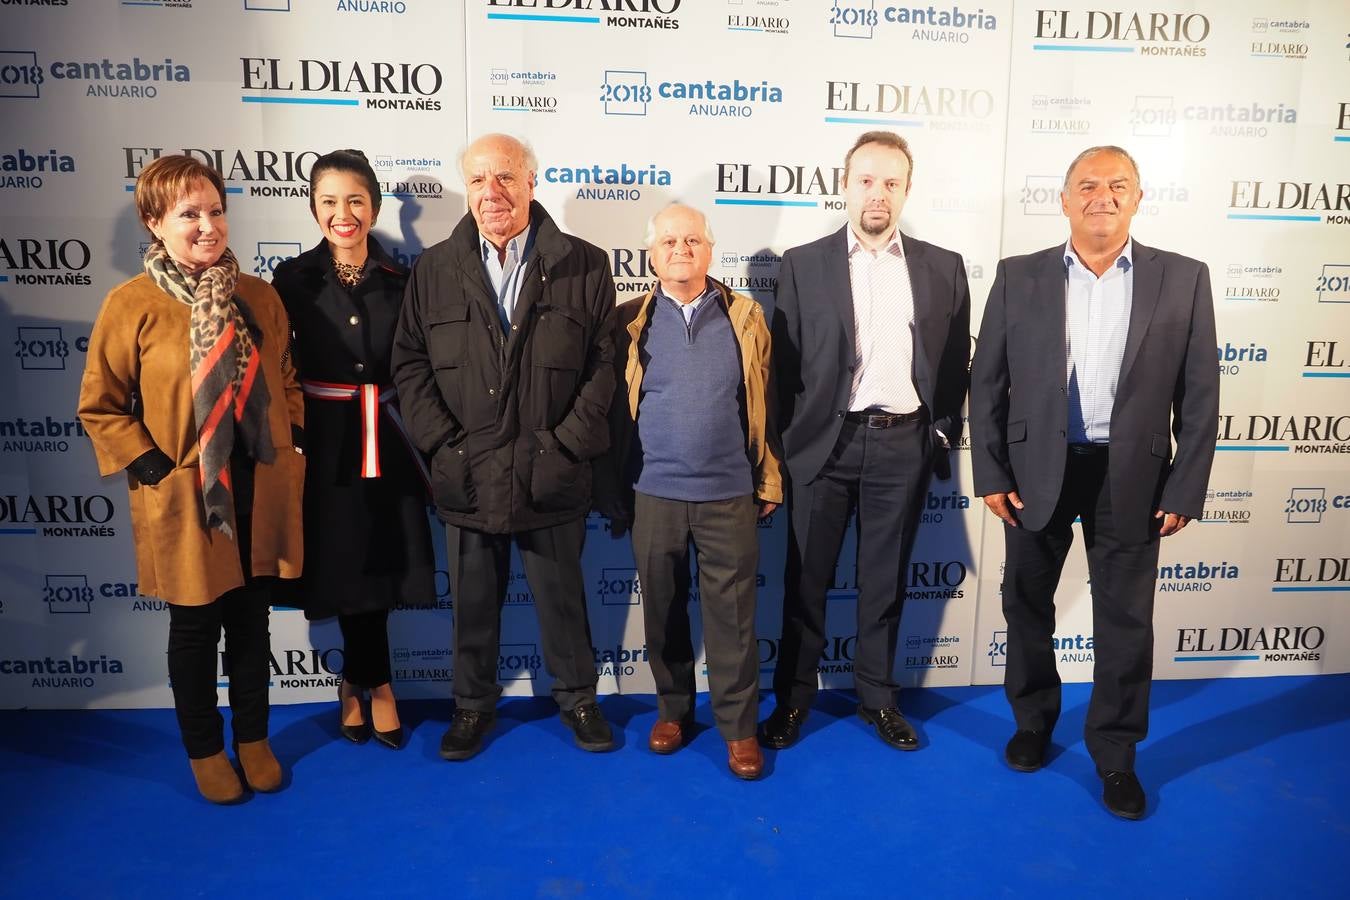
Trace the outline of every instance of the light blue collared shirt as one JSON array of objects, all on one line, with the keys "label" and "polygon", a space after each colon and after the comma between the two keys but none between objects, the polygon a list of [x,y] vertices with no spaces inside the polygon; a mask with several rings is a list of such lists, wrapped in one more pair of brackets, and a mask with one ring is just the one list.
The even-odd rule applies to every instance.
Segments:
[{"label": "light blue collared shirt", "polygon": [[1132,239],[1126,244],[1112,267],[1100,278],[1084,265],[1068,241],[1064,247],[1068,408],[1068,443],[1103,443],[1109,441],[1111,417],[1127,336],[1132,300],[1133,275],[1132,244]]},{"label": "light blue collared shirt", "polygon": [[533,223],[508,242],[504,260],[500,261],[497,248],[480,233],[480,245],[484,269],[497,300],[499,317],[504,331],[509,331],[512,315],[521,290],[526,263],[533,244]]},{"label": "light blue collared shirt", "polygon": [[688,303],[682,303],[669,296],[658,282],[655,291],[658,301],[663,300],[672,304],[679,309],[684,318],[687,329],[692,330],[693,319],[704,300],[711,298],[719,293],[716,287],[712,284],[711,279],[707,279],[705,291]]}]

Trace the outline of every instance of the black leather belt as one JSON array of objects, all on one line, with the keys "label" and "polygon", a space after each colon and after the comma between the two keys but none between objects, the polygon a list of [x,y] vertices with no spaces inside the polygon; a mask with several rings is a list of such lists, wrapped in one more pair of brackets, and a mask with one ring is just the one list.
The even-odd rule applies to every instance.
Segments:
[{"label": "black leather belt", "polygon": [[1070,443],[1068,446],[1070,453],[1082,456],[1104,454],[1108,452],[1109,443]]},{"label": "black leather belt", "polygon": [[923,408],[909,413],[897,414],[880,412],[860,411],[850,411],[845,416],[846,421],[857,423],[871,429],[883,429],[917,421],[923,416]]}]

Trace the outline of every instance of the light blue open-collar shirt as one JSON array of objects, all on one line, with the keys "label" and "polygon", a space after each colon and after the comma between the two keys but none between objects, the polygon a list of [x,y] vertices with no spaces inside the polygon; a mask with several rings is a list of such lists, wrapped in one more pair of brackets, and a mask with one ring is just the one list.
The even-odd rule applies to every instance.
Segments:
[{"label": "light blue open-collar shirt", "polygon": [[496,298],[499,316],[504,331],[509,331],[511,319],[522,285],[529,254],[533,246],[534,227],[531,222],[523,231],[508,242],[504,259],[499,260],[498,250],[488,239],[480,234],[481,257],[487,277]]},{"label": "light blue open-collar shirt", "polygon": [[1064,247],[1068,412],[1068,443],[1104,443],[1109,441],[1111,417],[1127,336],[1132,300],[1133,277],[1132,240],[1128,240],[1112,266],[1099,278],[1079,259],[1069,240]]}]

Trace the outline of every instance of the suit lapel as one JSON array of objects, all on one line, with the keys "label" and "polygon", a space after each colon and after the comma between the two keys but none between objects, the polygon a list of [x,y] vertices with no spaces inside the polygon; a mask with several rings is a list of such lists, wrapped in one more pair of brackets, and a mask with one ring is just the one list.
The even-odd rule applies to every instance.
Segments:
[{"label": "suit lapel", "polygon": [[848,253],[847,225],[832,238],[835,245],[834,251],[824,254],[822,275],[827,295],[835,298],[836,307],[841,321],[845,344],[851,357],[856,347],[856,333]]},{"label": "suit lapel", "polygon": [[1060,371],[1066,382],[1068,369],[1064,254],[1066,249],[1063,245],[1047,250],[1036,269],[1034,286],[1029,296],[1036,307],[1027,310],[1027,319],[1034,321],[1038,320],[1044,323],[1043,333],[1047,342],[1046,352],[1052,354],[1060,360]]},{"label": "suit lapel", "polygon": [[1138,354],[1144,336],[1159,302],[1162,277],[1162,265],[1157,261],[1155,251],[1136,242],[1133,247],[1133,281],[1130,314],[1126,343],[1121,365],[1120,376],[1122,380],[1129,371]]},{"label": "suit lapel", "polygon": [[925,372],[930,376],[936,372],[936,353],[945,343],[943,328],[947,321],[946,317],[938,314],[938,302],[934,296],[932,286],[933,280],[928,258],[921,243],[901,233],[901,240],[908,270],[915,313],[916,349],[920,352],[923,365],[917,372]]}]

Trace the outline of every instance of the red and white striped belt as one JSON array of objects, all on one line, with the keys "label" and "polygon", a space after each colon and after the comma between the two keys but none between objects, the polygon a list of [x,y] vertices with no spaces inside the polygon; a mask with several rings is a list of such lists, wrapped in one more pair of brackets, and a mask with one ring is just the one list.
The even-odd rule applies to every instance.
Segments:
[{"label": "red and white striped belt", "polygon": [[422,456],[413,443],[397,407],[397,392],[393,386],[383,388],[374,384],[349,384],[312,380],[300,380],[302,391],[307,397],[335,401],[359,400],[361,408],[362,430],[362,447],[361,478],[375,478],[381,476],[378,421],[379,411],[383,410],[408,447],[429,490],[430,475]]}]

